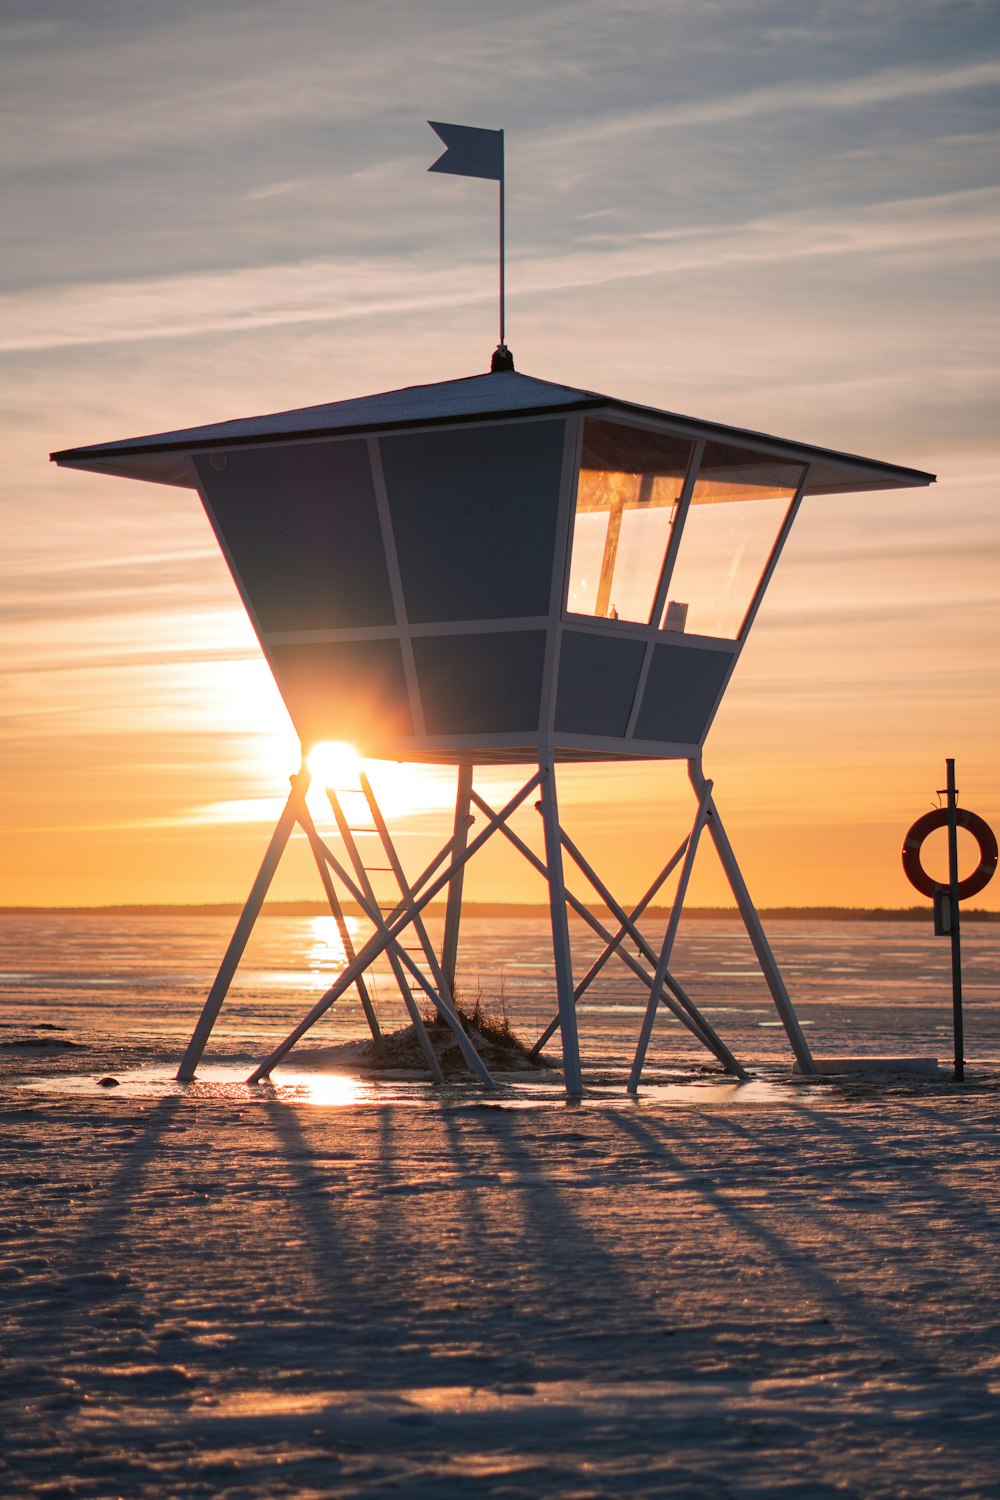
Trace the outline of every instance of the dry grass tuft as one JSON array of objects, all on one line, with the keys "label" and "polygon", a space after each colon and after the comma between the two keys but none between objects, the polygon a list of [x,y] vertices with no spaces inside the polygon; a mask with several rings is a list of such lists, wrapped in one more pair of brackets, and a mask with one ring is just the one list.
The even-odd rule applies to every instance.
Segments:
[{"label": "dry grass tuft", "polygon": [[[551,1069],[554,1063],[543,1055],[532,1055],[532,1045],[513,1032],[502,989],[497,1001],[491,1005],[484,998],[480,989],[471,1005],[456,994],[455,1005],[462,1027],[490,1072],[519,1072]],[[410,1025],[395,1032],[384,1035],[379,1046],[372,1042],[364,1043],[359,1050],[359,1060],[371,1070],[413,1068],[426,1072],[426,1064],[415,1027]],[[469,1069],[451,1026],[437,1009],[428,1009],[421,1018],[443,1073],[447,1076],[468,1075]]]}]

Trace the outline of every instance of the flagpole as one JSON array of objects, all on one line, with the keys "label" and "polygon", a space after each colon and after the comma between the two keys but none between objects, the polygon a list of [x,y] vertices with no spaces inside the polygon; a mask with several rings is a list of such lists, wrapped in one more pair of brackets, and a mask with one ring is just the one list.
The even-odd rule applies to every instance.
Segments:
[{"label": "flagpole", "polygon": [[499,319],[500,325],[499,342],[502,347],[505,343],[505,173],[504,150],[504,130],[499,130],[500,142],[499,212]]},{"label": "flagpole", "polygon": [[443,122],[427,121],[445,147],[445,152],[427,169],[433,172],[498,181],[499,201],[499,343],[491,359],[491,373],[514,372],[513,361],[505,341],[505,187],[504,131],[459,125]]}]

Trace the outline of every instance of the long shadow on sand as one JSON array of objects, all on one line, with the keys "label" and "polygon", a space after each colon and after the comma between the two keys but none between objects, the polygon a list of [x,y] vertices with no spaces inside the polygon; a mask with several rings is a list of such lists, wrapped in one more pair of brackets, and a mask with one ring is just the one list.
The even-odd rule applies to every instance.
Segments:
[{"label": "long shadow on sand", "polygon": [[[329,1343],[331,1374],[353,1383],[465,1384],[495,1388],[595,1371],[600,1357],[619,1364],[625,1342],[639,1335],[647,1336],[654,1310],[652,1293],[636,1277],[615,1225],[594,1223],[564,1170],[550,1170],[545,1152],[555,1150],[565,1162],[566,1146],[588,1153],[587,1142],[572,1131],[536,1133],[528,1114],[478,1105],[422,1112],[421,1131],[407,1132],[408,1110],[380,1109],[375,1127],[377,1151],[352,1169],[353,1187],[332,1194],[300,1109],[271,1100],[266,1107],[298,1189],[284,1209],[307,1234],[313,1315]],[[373,1348],[369,1330],[379,1328],[379,1345]]]},{"label": "long shadow on sand", "polygon": [[[844,1374],[896,1368],[904,1382],[945,1382],[950,1399],[983,1411],[992,1404],[986,1374],[966,1375],[972,1351],[959,1340],[945,1347],[919,1296],[911,1294],[908,1278],[922,1274],[925,1256],[935,1256],[934,1235],[900,1222],[900,1206],[908,1185],[894,1172],[889,1180],[866,1183],[863,1208],[877,1230],[863,1228],[852,1209],[856,1200],[845,1169],[855,1162],[885,1168],[874,1141],[863,1142],[826,1112],[802,1110],[808,1117],[809,1161],[802,1165],[802,1182],[796,1182],[795,1133],[769,1143],[766,1123],[752,1129],[728,1115],[714,1115],[708,1123],[723,1137],[738,1137],[744,1169],[733,1178],[721,1138],[718,1177],[705,1170],[704,1156],[687,1155],[666,1122],[615,1115],[615,1124],[633,1139],[655,1144],[664,1162],[692,1175],[692,1187],[721,1230],[704,1229],[737,1274],[741,1262],[767,1270],[769,1293],[747,1320],[748,1351],[755,1339],[768,1339],[768,1322],[776,1329],[792,1322],[801,1325],[801,1344],[818,1350],[828,1343],[831,1373],[840,1357]],[[849,1153],[837,1157],[831,1148],[824,1171],[816,1169],[824,1154],[823,1134],[846,1137]],[[750,1188],[753,1203],[737,1201]],[[846,1363],[844,1332],[851,1351]],[[787,1227],[775,1229],[776,1218]]]},{"label": "long shadow on sand", "polygon": [[[164,1140],[180,1107],[197,1112],[197,1100],[168,1100],[149,1111],[136,1138],[103,1156],[117,1168],[71,1223],[47,1215],[52,1261],[130,1273],[95,1319],[83,1304],[48,1311],[25,1350],[53,1374],[72,1367],[104,1397],[103,1408],[53,1414],[27,1403],[15,1434],[18,1493],[40,1492],[47,1472],[89,1478],[85,1495],[400,1493],[415,1497],[565,1494],[717,1499],[720,1495],[896,1495],[900,1458],[940,1478],[944,1446],[961,1442],[977,1476],[994,1474],[987,1375],[963,1372],[962,1355],[982,1361],[991,1339],[986,1303],[942,1344],[930,1336],[927,1309],[896,1281],[930,1258],[950,1201],[944,1185],[920,1159],[886,1168],[873,1126],[855,1127],[821,1110],[732,1115],[729,1111],[524,1110],[473,1103],[319,1109],[261,1094],[242,1107],[241,1124],[189,1119],[190,1149],[171,1152]],[[932,1222],[898,1219],[907,1184],[933,1208]],[[190,1342],[157,1346],[153,1318],[165,1315]],[[194,1370],[187,1387],[166,1363],[179,1347]],[[70,1180],[63,1160],[46,1171],[45,1183]],[[851,1486],[876,1466],[881,1487]],[[927,1479],[912,1495],[951,1493]],[[850,1443],[852,1473],[836,1468]],[[844,1176],[857,1162],[860,1192]],[[980,1260],[970,1241],[966,1268]]]},{"label": "long shadow on sand", "polygon": [[17,1493],[28,1493],[48,1475],[62,1425],[98,1396],[120,1388],[120,1371],[144,1365],[146,1392],[159,1395],[176,1390],[178,1381],[169,1357],[158,1366],[147,1336],[142,1279],[133,1273],[129,1243],[139,1225],[137,1215],[153,1162],[162,1157],[163,1141],[181,1101],[168,1098],[152,1108],[137,1135],[123,1146],[116,1121],[100,1122],[100,1131],[112,1133],[115,1149],[124,1153],[119,1169],[105,1182],[95,1176],[111,1142],[92,1139],[95,1123],[87,1120],[87,1136],[65,1142],[46,1164],[44,1191],[24,1207],[34,1226],[34,1253],[25,1259],[22,1279],[4,1292],[6,1349],[0,1381],[8,1481],[16,1477]]},{"label": "long shadow on sand", "polygon": [[[63,1278],[58,1284],[69,1311],[80,1311],[80,1300],[76,1294],[88,1276],[94,1286],[100,1285],[108,1261],[120,1268],[123,1242],[132,1227],[131,1216],[143,1193],[152,1164],[163,1159],[163,1139],[170,1130],[182,1100],[168,1097],[151,1107],[141,1127],[134,1127],[135,1135],[124,1148],[116,1141],[122,1155],[121,1165],[108,1181],[94,1181],[94,1160],[106,1151],[105,1143],[97,1142],[93,1154],[87,1148],[87,1141],[76,1140],[55,1165],[67,1175],[60,1188],[71,1202],[71,1214],[54,1226],[48,1270]],[[122,1283],[128,1278],[115,1271]],[[79,1200],[85,1194],[85,1205]]]}]

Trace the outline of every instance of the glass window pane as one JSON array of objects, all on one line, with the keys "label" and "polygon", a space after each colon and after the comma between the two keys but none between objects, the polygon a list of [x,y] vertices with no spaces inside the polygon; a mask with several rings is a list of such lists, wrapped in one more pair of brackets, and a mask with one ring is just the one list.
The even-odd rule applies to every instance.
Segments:
[{"label": "glass window pane", "polygon": [[669,585],[668,599],[661,623],[663,629],[727,639],[737,638],[804,470],[801,465],[726,445],[707,443]]},{"label": "glass window pane", "polygon": [[608,618],[648,623],[654,603],[676,507],[672,505],[649,509],[630,508],[623,512],[608,609]]},{"label": "glass window pane", "polygon": [[578,511],[575,522],[567,608],[572,612],[584,614],[596,614],[597,597],[610,513],[596,511],[584,514]]},{"label": "glass window pane", "polygon": [[805,467],[800,463],[715,442],[708,442],[705,446],[694,491],[694,504],[717,503],[742,499],[756,500],[785,494],[790,500],[800,484]]},{"label": "glass window pane", "polygon": [[566,605],[569,612],[645,623],[650,621],[673,519],[689,465],[692,446],[687,439],[590,418],[585,423]]}]

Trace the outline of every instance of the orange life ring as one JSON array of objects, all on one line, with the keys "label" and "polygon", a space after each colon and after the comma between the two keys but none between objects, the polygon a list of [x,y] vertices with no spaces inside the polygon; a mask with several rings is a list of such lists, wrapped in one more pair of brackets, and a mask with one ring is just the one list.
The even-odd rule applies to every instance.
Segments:
[{"label": "orange life ring", "polygon": [[[979,862],[975,870],[957,885],[957,896],[961,900],[976,894],[988,884],[997,869],[998,859],[998,843],[993,831],[983,818],[967,810],[959,808],[955,812],[958,826],[966,829],[977,842],[979,850]],[[921,846],[929,834],[948,824],[948,809],[940,808],[929,812],[917,819],[905,836],[902,851],[903,870],[911,884],[924,895],[933,896],[936,891],[947,889],[947,885],[933,880],[924,869],[920,861]]]}]

